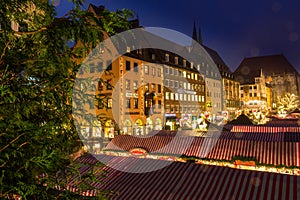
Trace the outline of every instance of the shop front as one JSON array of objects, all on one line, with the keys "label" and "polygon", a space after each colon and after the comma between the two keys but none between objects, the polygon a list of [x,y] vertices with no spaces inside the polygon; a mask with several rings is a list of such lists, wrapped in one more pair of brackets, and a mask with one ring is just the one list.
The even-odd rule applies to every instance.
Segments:
[{"label": "shop front", "polygon": [[123,134],[128,135],[132,135],[132,124],[131,120],[127,120],[129,119],[125,120],[123,127]]},{"label": "shop front", "polygon": [[162,130],[162,120],[160,118],[156,118],[155,121],[154,131],[155,130]]},{"label": "shop front", "polygon": [[104,132],[104,137],[112,139],[110,138],[114,138],[114,130],[115,132],[114,124],[113,120],[109,120],[111,119],[107,120],[105,123]]},{"label": "shop front", "polygon": [[133,130],[133,135],[138,135],[136,136],[143,135],[144,135],[144,128],[143,124],[144,125],[142,120],[141,119],[137,119],[134,126],[132,130]]},{"label": "shop front", "polygon": [[165,121],[166,119],[165,128],[167,130],[176,130],[176,125],[177,119],[176,114],[165,114]]}]

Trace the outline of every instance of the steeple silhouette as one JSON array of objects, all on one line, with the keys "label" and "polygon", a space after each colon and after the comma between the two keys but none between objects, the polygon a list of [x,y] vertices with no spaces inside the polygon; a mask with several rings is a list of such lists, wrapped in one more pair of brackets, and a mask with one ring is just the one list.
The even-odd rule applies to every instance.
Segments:
[{"label": "steeple silhouette", "polygon": [[198,43],[201,44],[203,43],[201,30],[199,25],[198,34]]},{"label": "steeple silhouette", "polygon": [[193,37],[192,35],[193,40],[198,41],[197,36],[196,25],[194,20],[193,33]]}]

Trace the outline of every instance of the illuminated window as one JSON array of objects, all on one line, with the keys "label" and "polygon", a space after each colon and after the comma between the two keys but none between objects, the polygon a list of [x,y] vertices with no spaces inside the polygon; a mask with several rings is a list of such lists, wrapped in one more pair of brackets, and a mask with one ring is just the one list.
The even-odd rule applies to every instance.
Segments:
[{"label": "illuminated window", "polygon": [[155,71],[156,71],[155,67],[152,67],[152,76],[155,76]]},{"label": "illuminated window", "polygon": [[103,85],[104,85],[102,81],[99,81],[98,84],[98,91],[102,91],[103,89]]},{"label": "illuminated window", "polygon": [[170,99],[173,100],[174,100],[174,94],[172,93],[170,93]]},{"label": "illuminated window", "polygon": [[156,85],[155,84],[151,84],[151,87],[152,91],[156,91]]},{"label": "illuminated window", "polygon": [[149,66],[145,65],[144,68],[144,70],[145,74],[149,74]]},{"label": "illuminated window", "polygon": [[177,97],[179,97],[178,93],[175,93],[175,100],[176,100],[180,99]]},{"label": "illuminated window", "polygon": [[112,108],[112,99],[108,99],[107,104],[107,108]]},{"label": "illuminated window", "polygon": [[165,61],[168,62],[169,62],[169,54],[165,54]]},{"label": "illuminated window", "polygon": [[182,102],[183,98],[183,94],[181,92],[179,95],[179,100],[181,100]]},{"label": "illuminated window", "polygon": [[133,84],[133,88],[135,91],[138,87],[138,81],[134,81]]},{"label": "illuminated window", "polygon": [[112,90],[112,79],[108,79],[106,82],[106,89],[108,90]]},{"label": "illuminated window", "polygon": [[169,98],[169,92],[166,92],[165,95],[165,99],[168,100]]},{"label": "illuminated window", "polygon": [[174,60],[174,62],[177,66],[178,62],[178,57],[175,57]]},{"label": "illuminated window", "polygon": [[144,87],[145,91],[149,91],[149,85],[147,84],[146,83]]},{"label": "illuminated window", "polygon": [[157,69],[157,73],[158,77],[161,77],[161,69],[159,69],[161,68]]},{"label": "illuminated window", "polygon": [[152,60],[155,60],[155,54],[152,54],[151,56]]}]

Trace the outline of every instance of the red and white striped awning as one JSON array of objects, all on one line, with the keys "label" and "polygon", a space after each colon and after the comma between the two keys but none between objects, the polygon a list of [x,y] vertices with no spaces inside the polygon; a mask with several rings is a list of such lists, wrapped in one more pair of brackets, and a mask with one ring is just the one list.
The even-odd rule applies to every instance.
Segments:
[{"label": "red and white striped awning", "polygon": [[239,132],[256,133],[280,133],[291,132],[295,132],[300,133],[300,127],[296,127],[282,126],[233,126],[231,130],[231,132]]},{"label": "red and white striped awning", "polygon": [[[142,148],[153,154],[167,154],[180,155],[184,154],[188,156],[193,156],[201,158],[205,158],[223,160],[230,160],[234,157],[238,156],[256,158],[260,164],[266,164],[292,166],[300,166],[300,142],[280,142],[280,138],[276,141],[246,140],[221,138],[213,137],[182,137],[160,136],[154,136],[147,138],[139,138],[125,135],[127,136],[117,136],[107,145],[106,150],[121,150],[128,151],[131,149],[138,147]],[[171,143],[172,141],[172,145],[168,145]]]},{"label": "red and white striped awning", "polygon": [[[102,184],[96,183],[93,185],[100,190],[109,190],[114,192],[107,196],[110,199],[162,199],[243,199],[300,199],[300,176],[246,170],[242,170],[224,167],[194,164],[190,163],[171,162],[167,167],[159,170],[146,173],[129,173],[120,171],[107,167],[102,168],[107,172],[106,178],[99,178],[104,181]],[[133,168],[143,166],[158,165],[166,161],[146,159],[141,159],[129,157],[115,157],[111,156],[97,155],[98,157],[116,165]],[[95,159],[90,156],[89,158],[93,163]]]}]

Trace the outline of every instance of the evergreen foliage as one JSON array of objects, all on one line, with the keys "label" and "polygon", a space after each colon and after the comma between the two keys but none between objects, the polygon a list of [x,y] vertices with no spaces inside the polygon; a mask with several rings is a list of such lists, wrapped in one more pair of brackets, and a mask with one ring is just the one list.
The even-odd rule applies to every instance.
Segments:
[{"label": "evergreen foliage", "polygon": [[[54,182],[64,188],[66,182],[51,175],[63,169],[72,162],[69,155],[79,150],[82,146],[74,126],[72,115],[72,97],[74,80],[80,65],[79,61],[85,58],[90,50],[103,40],[103,32],[113,35],[119,29],[125,30],[129,28],[128,18],[132,16],[131,12],[126,9],[114,12],[105,11],[102,17],[96,17],[91,13],[82,10],[83,0],[72,0],[73,7],[64,17],[56,18],[57,14],[56,9],[50,2],[38,0],[0,0],[0,7],[0,90],[0,198],[8,198],[13,194],[19,194],[25,199],[74,199],[74,194],[70,194],[66,191],[58,195],[43,187],[38,182],[35,176],[45,173],[49,174],[50,182]],[[12,22],[20,25],[18,30],[12,28]]]}]

